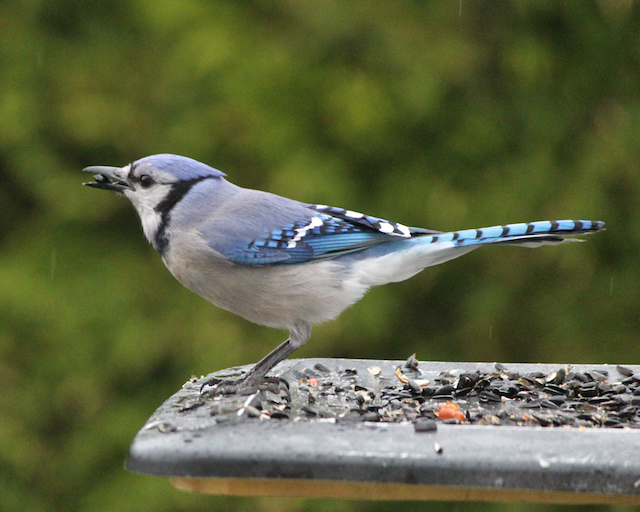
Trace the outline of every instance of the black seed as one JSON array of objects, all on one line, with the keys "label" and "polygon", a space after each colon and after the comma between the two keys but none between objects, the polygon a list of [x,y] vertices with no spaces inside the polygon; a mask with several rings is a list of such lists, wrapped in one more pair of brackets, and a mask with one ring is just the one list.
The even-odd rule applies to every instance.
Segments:
[{"label": "black seed", "polygon": [[626,367],[619,365],[617,365],[616,368],[618,372],[622,375],[626,377],[629,377],[633,375],[634,373],[632,370]]},{"label": "black seed", "polygon": [[434,420],[426,418],[417,418],[414,424],[414,430],[417,432],[433,432],[437,431],[437,424]]},{"label": "black seed", "polygon": [[331,370],[321,363],[316,363],[313,368],[323,373],[330,373],[331,371]]},{"label": "black seed", "polygon": [[554,372],[553,372],[547,376],[547,381],[548,383],[552,383],[557,385],[562,383],[563,382],[566,375],[566,372],[564,368],[562,368],[558,370]]},{"label": "black seed", "polygon": [[454,398],[453,394],[448,395],[446,394],[444,395],[435,395],[431,397],[431,400],[440,401],[447,401],[454,400]]},{"label": "black seed", "polygon": [[439,387],[434,394],[434,396],[451,395],[452,395],[455,389],[452,385],[449,384]]},{"label": "black seed", "polygon": [[578,372],[578,373],[575,374],[575,379],[576,379],[581,382],[586,383],[591,382],[591,380],[587,375]]},{"label": "black seed", "polygon": [[555,395],[545,400],[551,402],[558,406],[560,406],[566,402],[566,398],[563,396],[559,395]]},{"label": "black seed", "polygon": [[537,420],[540,426],[549,426],[553,423],[552,422],[549,418],[540,414],[532,413],[531,413],[533,417]]},{"label": "black seed", "polygon": [[610,397],[602,396],[595,396],[591,398],[589,398],[589,403],[592,404],[605,404],[612,401],[608,398]]},{"label": "black seed", "polygon": [[417,371],[418,369],[418,361],[416,358],[416,354],[414,353],[406,360],[405,364],[405,368],[406,368]]},{"label": "black seed", "polygon": [[500,396],[490,391],[482,391],[479,395],[479,397],[480,401],[485,402],[501,402],[502,400]]},{"label": "black seed", "polygon": [[607,384],[604,382],[598,382],[597,384],[597,388],[599,392],[599,394],[603,395],[612,393],[614,392],[611,386]]},{"label": "black seed", "polygon": [[292,373],[296,379],[297,380],[301,380],[306,378],[306,375],[302,372],[294,368],[294,369],[291,370]]},{"label": "black seed", "polygon": [[436,393],[436,388],[432,386],[426,386],[422,388],[422,394],[427,397],[432,396]]},{"label": "black seed", "polygon": [[455,394],[456,397],[463,397],[469,395],[473,390],[473,389],[469,387],[470,388],[456,389]]},{"label": "black seed", "polygon": [[302,371],[306,378],[316,378],[319,376],[317,372],[310,368],[306,367],[302,370]]},{"label": "black seed", "polygon": [[585,372],[592,380],[599,381],[603,381],[606,379],[606,375],[600,372],[595,370],[593,370]]},{"label": "black seed", "polygon": [[634,416],[637,410],[637,407],[630,405],[632,406],[628,406],[624,407],[618,411],[618,413],[621,417],[630,418]]},{"label": "black seed", "polygon": [[598,391],[595,387],[593,388],[584,388],[586,389],[581,388],[578,390],[578,394],[583,397],[596,397],[598,393]]},{"label": "black seed", "polygon": [[540,403],[541,407],[545,408],[558,409],[558,405],[550,400],[548,399],[542,399]]},{"label": "black seed", "polygon": [[521,376],[517,381],[528,389],[533,385],[536,383],[535,379],[529,377],[525,375],[526,376]]},{"label": "black seed", "polygon": [[500,395],[510,398],[514,398],[516,397],[519,390],[516,386],[509,383],[504,385],[498,390],[498,391]]},{"label": "black seed", "polygon": [[381,418],[379,413],[374,411],[368,411],[361,416],[362,421],[379,422]]},{"label": "black seed", "polygon": [[631,395],[627,394],[618,394],[616,395],[612,395],[610,398],[616,402],[620,404],[628,405],[630,403],[631,399]]},{"label": "black seed", "polygon": [[387,394],[385,395],[391,399],[398,398],[402,399],[404,398],[408,398],[408,399],[412,398],[412,394],[408,391],[404,390],[396,390],[385,393]]},{"label": "black seed", "polygon": [[461,374],[457,384],[457,389],[461,389],[465,388],[472,387],[478,382],[479,378],[478,374]]},{"label": "black seed", "polygon": [[549,394],[558,395],[566,395],[570,392],[568,390],[557,385],[549,383],[548,385],[543,388],[543,391]]}]

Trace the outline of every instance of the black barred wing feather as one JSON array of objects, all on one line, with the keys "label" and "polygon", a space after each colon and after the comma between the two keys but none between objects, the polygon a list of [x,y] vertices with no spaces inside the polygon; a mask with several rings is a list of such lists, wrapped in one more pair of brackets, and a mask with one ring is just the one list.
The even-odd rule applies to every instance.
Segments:
[{"label": "black barred wing feather", "polygon": [[244,247],[237,248],[231,260],[237,264],[253,265],[282,264],[296,264],[332,258],[342,255],[362,250],[375,245],[394,240],[410,238],[417,235],[435,234],[439,232],[409,227],[349,210],[321,205],[310,205],[309,208],[318,213],[310,219],[294,223],[272,231],[263,238],[254,240]]}]

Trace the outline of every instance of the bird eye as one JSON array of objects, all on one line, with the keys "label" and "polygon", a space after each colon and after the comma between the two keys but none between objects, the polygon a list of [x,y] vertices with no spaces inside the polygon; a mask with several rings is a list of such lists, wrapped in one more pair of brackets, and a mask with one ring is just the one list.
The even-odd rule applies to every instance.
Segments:
[{"label": "bird eye", "polygon": [[154,182],[153,178],[149,175],[145,174],[142,174],[139,179],[140,183],[143,188],[149,188]]}]

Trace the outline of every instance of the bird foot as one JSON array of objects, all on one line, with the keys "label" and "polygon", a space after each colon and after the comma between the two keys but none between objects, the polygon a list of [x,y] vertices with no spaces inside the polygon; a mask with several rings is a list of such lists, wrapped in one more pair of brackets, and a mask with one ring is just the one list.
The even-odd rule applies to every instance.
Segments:
[{"label": "bird foot", "polygon": [[[200,391],[200,397],[213,397],[223,395],[240,395],[238,396],[249,395],[261,391],[270,391],[274,393],[279,393],[283,384],[288,394],[289,385],[287,381],[280,377],[268,377],[264,376],[257,378],[253,378],[249,374],[244,377],[237,379],[221,379],[216,377],[212,377],[206,380],[202,385]],[[204,388],[209,387],[209,389]]]}]

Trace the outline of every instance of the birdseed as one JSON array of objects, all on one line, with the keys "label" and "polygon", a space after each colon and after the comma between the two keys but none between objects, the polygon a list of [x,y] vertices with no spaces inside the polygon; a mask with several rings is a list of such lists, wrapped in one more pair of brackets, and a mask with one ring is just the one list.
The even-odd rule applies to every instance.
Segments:
[{"label": "birdseed", "polygon": [[[191,415],[215,423],[234,421],[313,421],[391,423],[413,423],[417,432],[429,432],[435,430],[438,424],[581,428],[640,428],[640,373],[624,366],[589,368],[582,364],[579,372],[568,365],[535,365],[550,369],[544,372],[520,370],[534,365],[485,364],[451,363],[451,370],[433,371],[434,364],[441,367],[444,363],[420,363],[413,354],[405,363],[361,361],[362,367],[354,367],[354,361],[324,360],[328,364],[289,360],[288,368],[278,375],[283,381],[279,388],[249,390],[249,394],[212,396],[192,392],[180,405],[179,415]],[[198,390],[207,377],[184,384]],[[456,365],[477,368],[473,371],[456,369]]]}]

